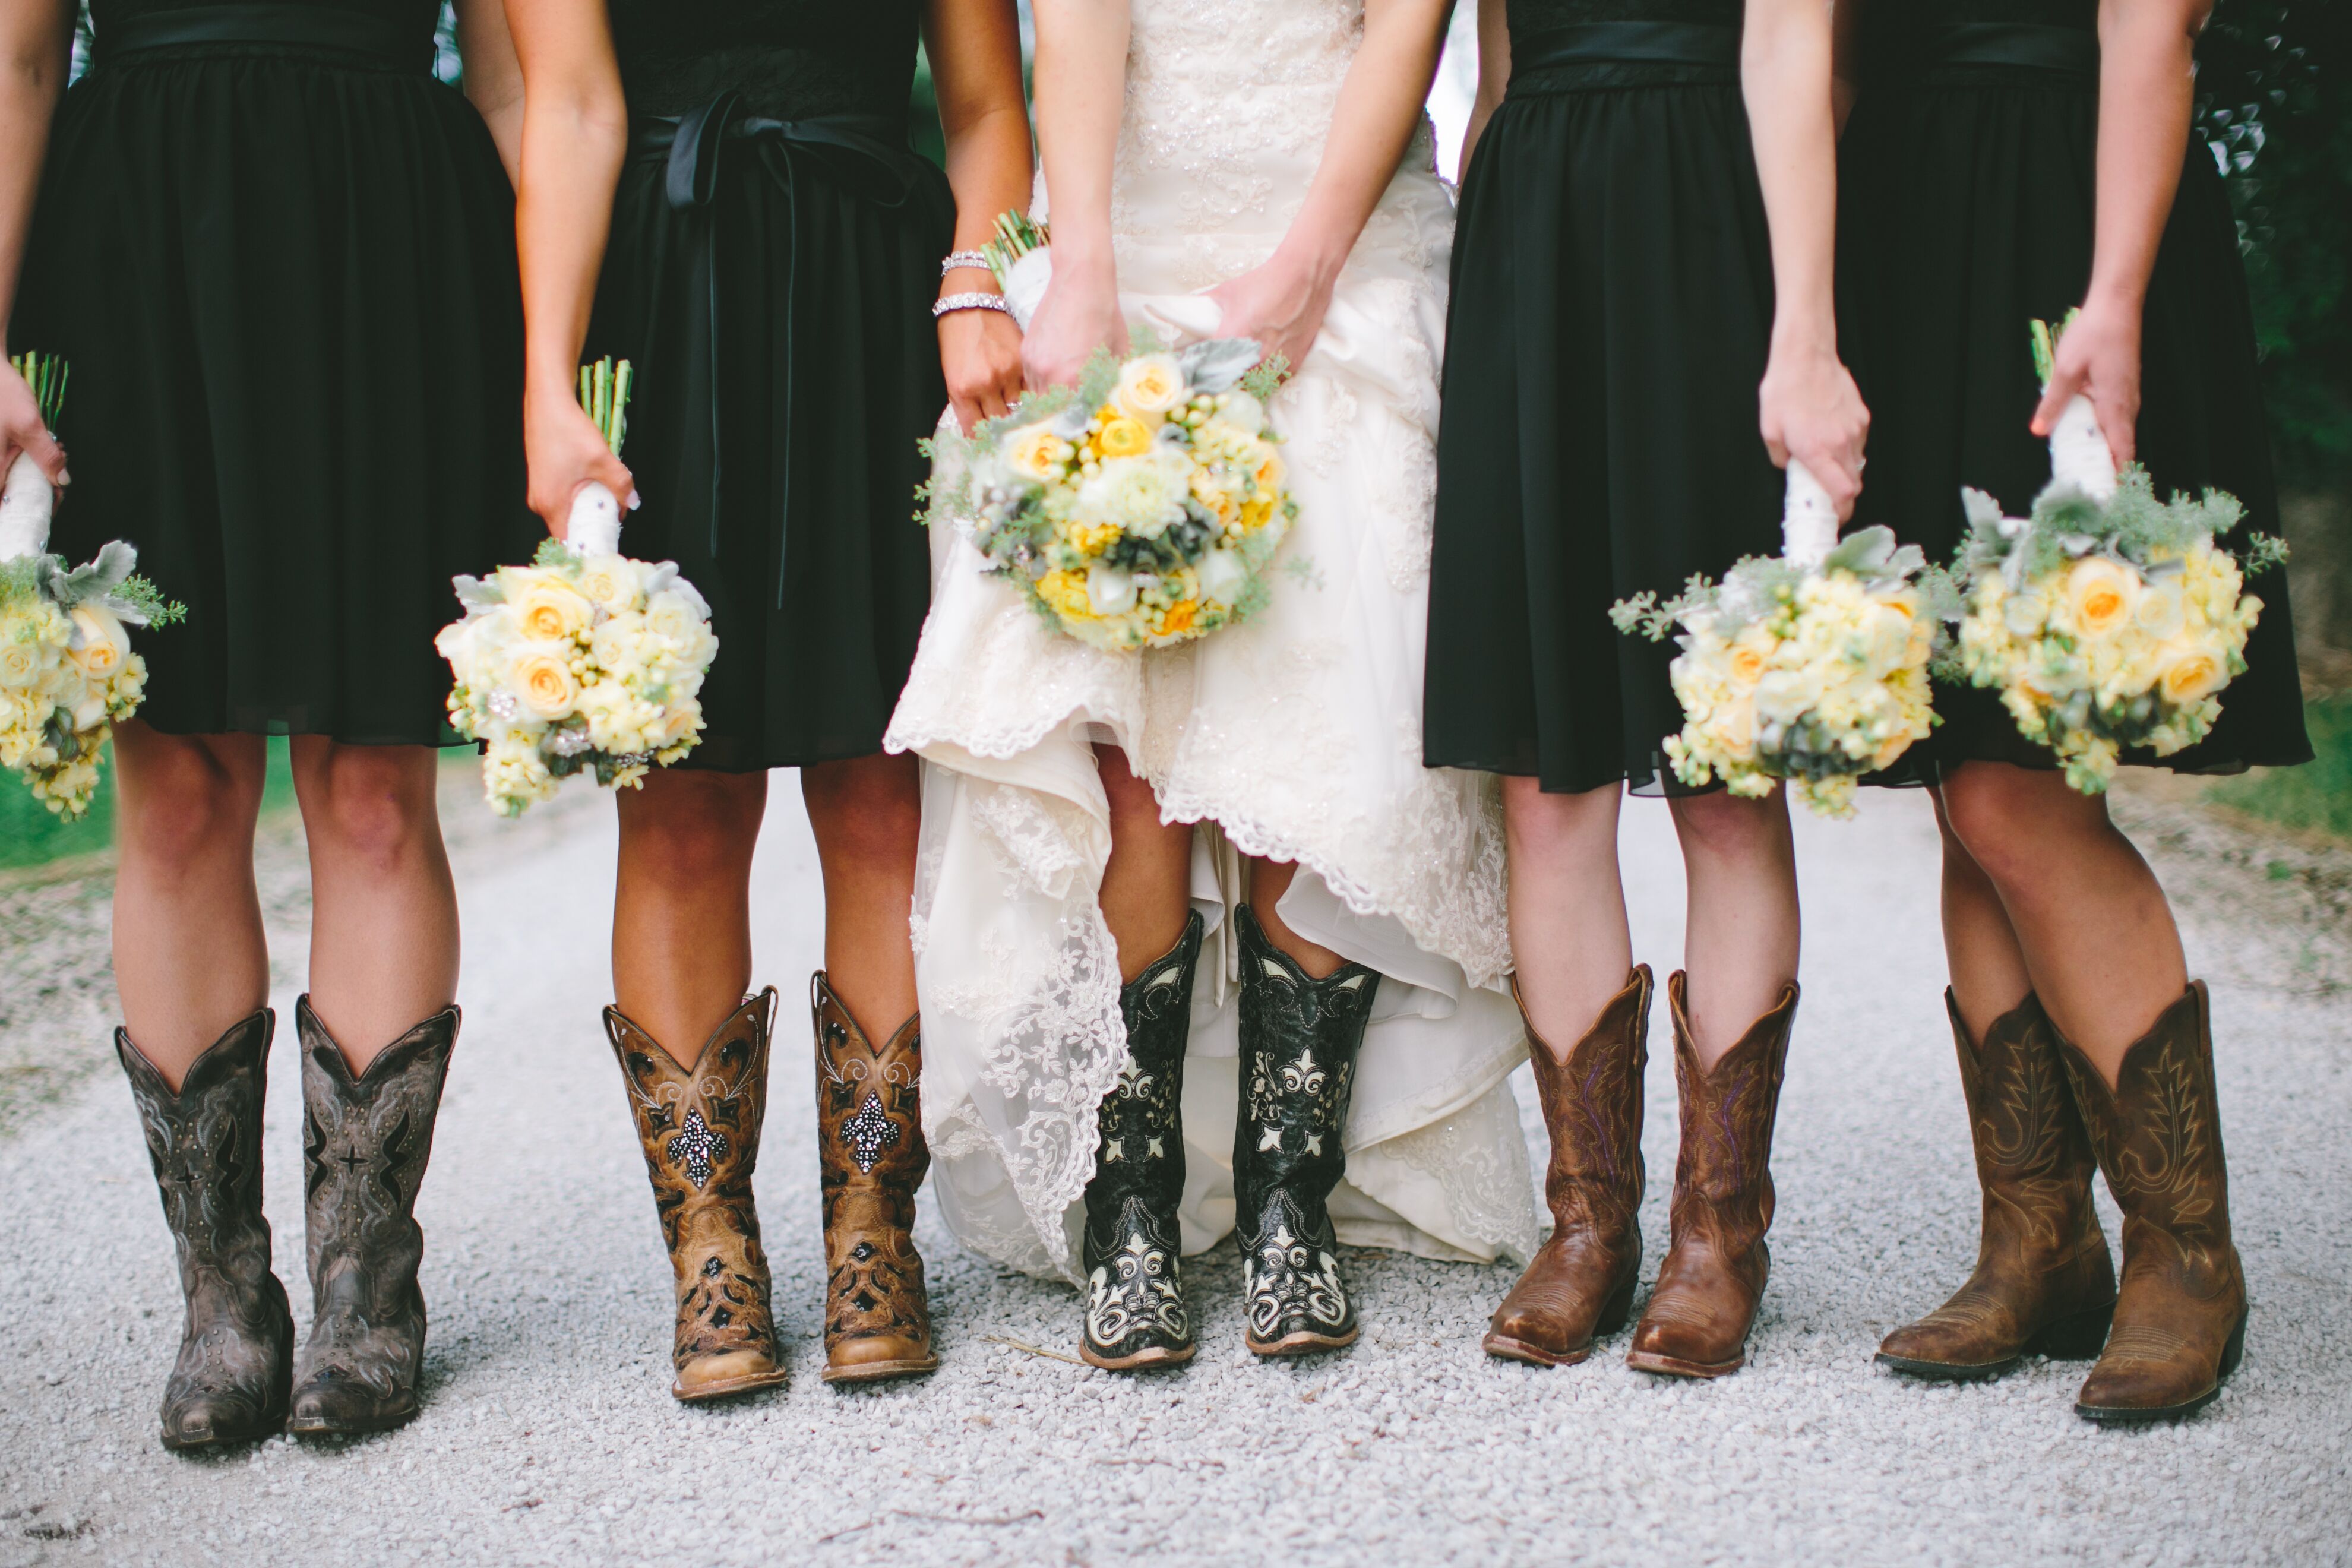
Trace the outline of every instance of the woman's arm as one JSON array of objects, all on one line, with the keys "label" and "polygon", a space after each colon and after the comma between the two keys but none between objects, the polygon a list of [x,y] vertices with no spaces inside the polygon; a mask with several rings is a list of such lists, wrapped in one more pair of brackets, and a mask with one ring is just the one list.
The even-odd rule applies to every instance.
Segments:
[{"label": "woman's arm", "polygon": [[1073,384],[1097,347],[1125,351],[1128,335],[1118,309],[1110,218],[1113,170],[1123,107],[1130,20],[1129,0],[1033,0],[1036,30],[1035,99],[1039,148],[1050,205],[1052,278],[1023,342],[1023,363],[1029,385]]},{"label": "woman's arm", "polygon": [[1218,335],[1255,339],[1269,360],[1280,356],[1295,368],[1305,362],[1328,309],[1333,288],[1360,231],[1393,175],[1417,124],[1434,74],[1453,0],[1365,0],[1363,37],[1342,83],[1331,129],[1304,205],[1268,261],[1210,291],[1224,310]]},{"label": "woman's arm", "polygon": [[625,500],[633,497],[632,479],[576,400],[578,365],[609,229],[614,195],[626,150],[627,118],[603,0],[506,0],[507,16],[525,91],[518,184],[517,231],[526,333],[524,435],[530,478],[529,503],[561,538],[576,492],[593,479]]},{"label": "woman's arm", "polygon": [[68,0],[22,0],[0,12],[0,475],[5,475],[20,451],[29,453],[56,486],[66,484],[65,456],[47,430],[30,390],[5,359],[11,349],[5,340],[43,166],[48,131],[68,70],[75,9]]},{"label": "woman's arm", "polygon": [[1748,0],[1742,54],[1742,76],[1755,157],[1770,236],[1776,304],[1768,366],[1759,389],[1759,428],[1775,464],[1801,461],[1823,486],[1844,518],[1859,492],[1863,448],[1870,419],[1851,377],[1837,355],[1833,292],[1836,188],[1835,132],[1832,110],[1831,17],[1822,0]]},{"label": "woman's arm", "polygon": [[523,101],[522,79],[500,0],[457,0],[456,16],[465,93],[488,125],[510,183],[519,182]]},{"label": "woman's arm", "polygon": [[1465,135],[1456,178],[1457,184],[1465,179],[1472,154],[1492,114],[1500,105],[1507,90],[1511,68],[1509,39],[1507,17],[1507,0],[1476,0],[1476,35],[1479,52],[1477,86]]},{"label": "woman's arm", "polygon": [[2047,437],[2068,402],[2078,394],[2089,396],[2117,465],[2134,460],[2139,397],[2142,311],[2147,286],[2181,175],[2193,104],[2193,46],[2210,12],[2210,0],[2102,0],[2099,16],[2101,67],[2096,144],[2095,244],[2092,277],[2079,314],[2060,340],[2052,378],[2032,421],[2033,434]]},{"label": "woman's arm", "polygon": [[[1032,147],[1022,79],[1018,17],[1013,0],[929,0],[923,30],[946,143],[947,170],[957,209],[952,249],[968,252],[987,243],[999,214],[1026,207],[1033,174]],[[1021,333],[1010,316],[996,310],[965,309],[941,316],[938,323],[942,364],[955,416],[967,434],[977,420],[1005,413],[1021,390]],[[955,269],[942,277],[940,293],[994,290],[993,278],[985,268]]]},{"label": "woman's arm", "polygon": [[[1859,92],[1858,26],[1861,4],[1869,0],[1831,0],[1832,36],[1832,104],[1836,128],[1841,136]],[[1909,0],[1893,0],[1899,4]]]}]

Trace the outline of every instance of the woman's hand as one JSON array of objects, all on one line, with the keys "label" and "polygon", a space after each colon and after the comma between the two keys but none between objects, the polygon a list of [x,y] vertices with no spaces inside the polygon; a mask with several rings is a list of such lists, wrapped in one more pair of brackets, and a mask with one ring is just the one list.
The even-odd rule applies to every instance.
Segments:
[{"label": "woman's hand", "polygon": [[1833,351],[1822,348],[1788,349],[1775,344],[1759,391],[1760,430],[1774,464],[1785,468],[1791,460],[1802,463],[1829,494],[1842,521],[1850,517],[1859,490],[1870,417],[1852,377]]},{"label": "woman's hand", "polygon": [[610,449],[593,422],[566,388],[562,395],[526,396],[524,436],[529,474],[528,502],[557,539],[565,539],[572,503],[581,488],[591,481],[604,484],[628,510],[638,504],[631,472]]},{"label": "woman's hand", "polygon": [[1118,304],[1115,273],[1109,266],[1065,268],[1063,256],[1055,254],[1054,273],[1021,344],[1021,361],[1026,384],[1034,388],[1075,384],[1096,350],[1106,347],[1122,357],[1129,347],[1127,327]]},{"label": "woman's hand", "polygon": [[65,453],[47,428],[32,391],[12,364],[0,357],[0,476],[5,476],[20,452],[29,454],[55,489],[61,490],[69,483]]},{"label": "woman's hand", "polygon": [[1007,414],[1023,390],[1023,334],[1010,315],[995,310],[971,309],[951,311],[938,320],[941,360],[950,403],[961,429],[968,436],[979,421]]},{"label": "woman's hand", "polygon": [[1262,363],[1281,360],[1286,373],[1296,373],[1311,352],[1331,301],[1334,281],[1277,257],[1211,289],[1208,297],[1218,303],[1223,312],[1217,333],[1222,338],[1247,338],[1259,343]]},{"label": "woman's hand", "polygon": [[2048,437],[2073,396],[2087,395],[2118,469],[2134,460],[2140,397],[2141,316],[2137,307],[2093,296],[2058,338],[2052,377],[2030,426],[2036,437]]}]

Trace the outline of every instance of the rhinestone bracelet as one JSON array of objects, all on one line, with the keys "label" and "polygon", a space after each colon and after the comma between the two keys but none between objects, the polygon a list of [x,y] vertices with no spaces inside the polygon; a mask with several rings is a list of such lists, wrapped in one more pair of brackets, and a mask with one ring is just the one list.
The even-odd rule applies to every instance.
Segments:
[{"label": "rhinestone bracelet", "polygon": [[951,252],[941,259],[940,268],[942,278],[953,270],[963,268],[992,269],[986,256],[978,250],[960,250]]},{"label": "rhinestone bracelet", "polygon": [[934,303],[933,311],[935,318],[955,311],[969,310],[989,310],[1011,314],[1011,308],[1001,294],[982,292],[959,292],[942,296]]}]

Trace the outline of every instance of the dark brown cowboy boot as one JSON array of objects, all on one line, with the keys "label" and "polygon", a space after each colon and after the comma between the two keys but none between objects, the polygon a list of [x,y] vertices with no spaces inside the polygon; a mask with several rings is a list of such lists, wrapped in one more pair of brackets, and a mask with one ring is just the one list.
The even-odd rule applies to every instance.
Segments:
[{"label": "dark brown cowboy boot", "polygon": [[788,1377],[771,1313],[771,1279],[751,1190],[762,1127],[774,990],[745,999],[711,1036],[691,1068],[683,1067],[652,1037],[613,1006],[604,1010],[606,1031],[621,1066],[675,1276],[674,1398],[699,1402],[784,1384]]},{"label": "dark brown cowboy boot", "polygon": [[314,1307],[312,1329],[297,1359],[289,1431],[306,1435],[364,1433],[401,1426],[417,1412],[416,1386],[426,1334],[426,1311],[417,1279],[424,1238],[412,1213],[428,1161],[436,1119],[461,1015],[453,1005],[417,1025],[379,1054],[357,1079],[305,996],[298,1002],[296,1018],[303,1061],[307,1249]]},{"label": "dark brown cowboy boot", "polygon": [[1755,1022],[1709,1072],[1699,1068],[1685,1005],[1685,975],[1679,971],[1669,979],[1670,1011],[1675,1036],[1681,1138],[1672,1206],[1670,1249],[1635,1331],[1627,1363],[1639,1371],[1706,1379],[1727,1374],[1746,1364],[1746,1342],[1769,1276],[1768,1232],[1775,1198],[1769,1166],[1771,1139],[1799,989],[1791,981],[1772,1010]]},{"label": "dark brown cowboy boot", "polygon": [[2095,1159],[2058,1056],[2055,1032],[2033,994],[1991,1025],[1981,1045],[1973,1044],[1949,989],[1945,993],[1969,1110],[1981,1196],[1980,1253],[1969,1279],[1940,1309],[1885,1337],[1875,1359],[1895,1370],[1937,1381],[1982,1379],[2004,1373],[2032,1353],[2070,1360],[2096,1356],[2105,1339],[2116,1296],[2115,1270],[2091,1196]]},{"label": "dark brown cowboy boot", "polygon": [[121,1028],[114,1041],[133,1094],[179,1262],[185,1308],[180,1349],[161,1405],[162,1442],[168,1449],[184,1450],[257,1440],[283,1429],[290,1394],[293,1328],[285,1290],[271,1268],[272,1235],[262,1211],[262,1110],[274,1014],[264,1008],[230,1028],[192,1065],[175,1094]]},{"label": "dark brown cowboy boot", "polygon": [[1563,1061],[1529,1026],[1530,1059],[1551,1144],[1546,1190],[1555,1228],[1493,1317],[1483,1345],[1488,1354],[1549,1366],[1578,1363],[1589,1357],[1594,1338],[1618,1331],[1629,1319],[1643,1253],[1638,1214],[1646,1177],[1640,1144],[1652,971],[1640,964]]},{"label": "dark brown cowboy boot", "polygon": [[940,1364],[933,1352],[923,1266],[910,1233],[916,1217],[915,1195],[930,1162],[919,1115],[919,1014],[908,1018],[877,1050],[832,992],[822,972],[812,977],[812,1002],[816,1039],[818,1139],[828,1278],[824,1321],[827,1383],[868,1382],[931,1372]]},{"label": "dark brown cowboy boot", "polygon": [[2105,1350],[2077,1396],[2076,1414],[2096,1422],[2130,1423],[2186,1416],[2210,1405],[2242,1358],[2249,1307],[2241,1263],[2232,1242],[2205,985],[2196,981],[2125,1054],[2115,1089],[2109,1089],[2094,1064],[2062,1036],[2063,1058],[2098,1163],[2122,1214],[2123,1279]]}]

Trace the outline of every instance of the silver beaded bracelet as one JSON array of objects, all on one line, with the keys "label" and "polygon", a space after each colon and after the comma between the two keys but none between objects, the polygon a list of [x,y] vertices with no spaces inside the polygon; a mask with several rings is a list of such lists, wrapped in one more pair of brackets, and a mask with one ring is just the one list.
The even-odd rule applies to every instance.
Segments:
[{"label": "silver beaded bracelet", "polygon": [[1011,308],[1001,294],[982,292],[959,292],[942,296],[934,303],[933,311],[935,318],[955,311],[969,310],[988,310],[1011,314]]},{"label": "silver beaded bracelet", "polygon": [[992,269],[985,255],[976,250],[960,250],[951,252],[941,259],[940,268],[942,278],[953,270],[963,268]]}]

